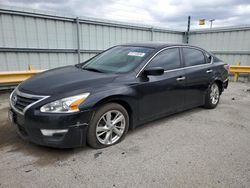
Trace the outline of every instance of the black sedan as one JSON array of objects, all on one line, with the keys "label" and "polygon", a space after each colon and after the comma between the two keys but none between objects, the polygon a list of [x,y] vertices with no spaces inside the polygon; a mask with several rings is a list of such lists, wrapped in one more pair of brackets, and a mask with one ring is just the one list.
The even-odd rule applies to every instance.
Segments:
[{"label": "black sedan", "polygon": [[12,93],[10,97],[10,103],[9,118],[21,137],[37,144],[54,147],[67,148],[82,146],[87,144],[94,148],[103,148],[120,142],[125,136],[129,129],[133,129],[143,123],[185,110],[200,106],[211,109],[217,106],[221,94],[228,84],[228,66],[212,54],[200,48],[183,44],[141,43],[132,43],[113,47],[80,64],[58,68],[44,72],[33,77],[20,84]]}]

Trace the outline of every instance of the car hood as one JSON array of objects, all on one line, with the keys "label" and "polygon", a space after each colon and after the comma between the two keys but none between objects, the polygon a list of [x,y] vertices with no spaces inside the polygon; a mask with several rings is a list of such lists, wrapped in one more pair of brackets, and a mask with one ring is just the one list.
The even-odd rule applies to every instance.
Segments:
[{"label": "car hood", "polygon": [[68,92],[66,91],[80,90],[88,92],[92,89],[96,87],[104,86],[112,82],[117,75],[111,74],[107,74],[90,71],[81,69],[74,66],[65,66],[67,67],[58,68],[47,71],[44,72],[32,77],[19,85],[18,89],[23,92],[39,95],[51,95],[63,93]]}]

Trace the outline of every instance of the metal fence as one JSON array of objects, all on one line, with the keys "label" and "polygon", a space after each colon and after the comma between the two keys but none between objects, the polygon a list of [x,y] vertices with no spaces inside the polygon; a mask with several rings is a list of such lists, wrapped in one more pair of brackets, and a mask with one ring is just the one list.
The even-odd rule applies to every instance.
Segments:
[{"label": "metal fence", "polygon": [[167,30],[145,26],[121,23],[95,19],[79,18],[69,16],[50,14],[39,11],[33,11],[25,9],[11,9],[1,6],[0,7],[0,60],[1,62],[0,71],[21,70],[26,70],[28,65],[31,64],[38,69],[47,69],[70,64],[74,64],[80,61],[83,61],[91,57],[97,53],[114,45],[131,42],[148,41],[159,41],[176,42],[181,43],[183,39],[183,32]]},{"label": "metal fence", "polygon": [[196,31],[192,31],[189,36],[189,43],[193,45],[199,46],[208,50],[212,52],[229,64],[236,64],[236,62],[241,62],[241,65],[250,65],[250,26],[243,26],[241,27],[233,27],[221,28],[211,29]]},{"label": "metal fence", "polygon": [[[178,43],[183,43],[185,37],[184,32],[164,29],[141,25],[129,24],[118,22],[80,17],[78,18],[72,16],[45,12],[34,10],[9,7],[1,5],[0,8],[0,71],[27,70],[28,64],[32,64],[36,69],[47,69],[76,63],[87,59],[101,51],[117,44],[132,42],[155,41],[160,41]],[[250,65],[250,27],[235,28],[197,31],[191,32],[189,38],[190,44],[197,45],[212,51],[228,63],[233,64],[237,61],[241,61],[243,65]]]}]

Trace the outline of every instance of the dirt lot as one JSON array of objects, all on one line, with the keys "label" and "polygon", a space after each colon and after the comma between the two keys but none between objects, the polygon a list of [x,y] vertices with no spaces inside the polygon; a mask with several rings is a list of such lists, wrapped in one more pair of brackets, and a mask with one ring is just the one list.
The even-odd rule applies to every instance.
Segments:
[{"label": "dirt lot", "polygon": [[83,148],[64,150],[60,150],[37,146],[19,139],[7,120],[8,94],[0,94],[0,187],[70,187],[183,187],[250,187],[250,84],[236,83],[231,83],[229,89],[225,91],[217,108],[213,110],[198,108],[147,124],[130,132],[123,142],[110,148],[95,150],[87,147]]}]

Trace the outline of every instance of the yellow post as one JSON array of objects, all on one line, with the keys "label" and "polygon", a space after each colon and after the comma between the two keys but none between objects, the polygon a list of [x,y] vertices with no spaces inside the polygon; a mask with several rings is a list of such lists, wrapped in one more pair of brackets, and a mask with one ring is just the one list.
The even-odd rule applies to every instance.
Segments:
[{"label": "yellow post", "polygon": [[[240,72],[238,72],[234,74],[234,82],[237,82],[238,81],[239,73]],[[240,66],[241,63],[239,62],[235,65]]]},{"label": "yellow post", "polygon": [[28,70],[35,70],[32,64],[29,64],[28,66]]}]

